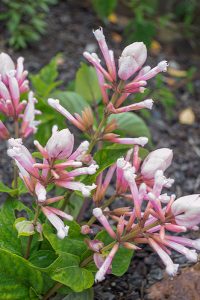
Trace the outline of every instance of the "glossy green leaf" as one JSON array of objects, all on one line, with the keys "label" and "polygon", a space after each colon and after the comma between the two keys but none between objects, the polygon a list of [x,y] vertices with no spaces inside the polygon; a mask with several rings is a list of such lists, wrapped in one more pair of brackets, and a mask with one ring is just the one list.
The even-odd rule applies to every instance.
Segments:
[{"label": "glossy green leaf", "polygon": [[42,293],[43,283],[43,278],[40,272],[33,268],[29,262],[21,257],[4,249],[0,249],[0,266],[1,264],[0,273],[0,299],[4,300],[8,299],[10,300],[33,299],[33,293],[30,297],[30,288],[32,287],[38,293]]},{"label": "glossy green leaf", "polygon": [[84,63],[81,63],[81,66],[76,74],[75,85],[75,91],[84,98],[87,102],[92,103],[98,103],[101,98],[101,92],[99,86],[97,77],[96,72],[94,68]]},{"label": "glossy green leaf", "polygon": [[91,271],[88,270],[79,266],[80,262],[80,261],[79,257],[69,253],[60,253],[60,255],[58,259],[47,269],[46,270],[50,275],[52,279],[65,285],[71,288],[72,290],[76,292],[80,292],[91,287],[93,285],[94,281],[94,277]]},{"label": "glossy green leaf", "polygon": [[24,210],[28,212],[31,216],[31,211],[24,205],[19,201],[10,199],[7,199],[3,206],[2,207],[0,213],[0,248],[7,249],[19,255],[23,254],[22,253],[22,247],[20,239],[18,237],[17,231],[14,227],[15,219],[16,219],[15,214],[15,210],[19,211]]},{"label": "glossy green leaf", "polygon": [[68,224],[70,228],[69,229],[69,235],[62,240],[58,238],[52,227],[46,224],[44,224],[43,229],[43,233],[45,237],[49,242],[53,248],[56,252],[57,253],[64,252],[73,254],[79,256],[88,248],[84,242],[85,235],[84,237],[80,232],[80,227],[77,223],[73,222],[69,222]]},{"label": "glossy green leaf", "polygon": [[40,250],[35,252],[30,256],[29,261],[31,263],[35,266],[39,268],[46,268],[53,263],[57,256],[54,251],[48,250]]},{"label": "glossy green leaf", "polygon": [[62,299],[63,300],[93,300],[94,298],[94,292],[93,288],[89,288],[91,289],[84,290],[83,292],[75,293],[71,293]]}]

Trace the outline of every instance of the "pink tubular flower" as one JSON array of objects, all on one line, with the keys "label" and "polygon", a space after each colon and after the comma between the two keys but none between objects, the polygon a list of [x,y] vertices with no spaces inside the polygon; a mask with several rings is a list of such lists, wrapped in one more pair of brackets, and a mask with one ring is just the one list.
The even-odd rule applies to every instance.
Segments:
[{"label": "pink tubular flower", "polygon": [[42,211],[48,219],[52,225],[56,228],[57,232],[57,234],[58,238],[63,239],[68,235],[69,227],[70,226],[65,225],[63,221],[48,207],[42,207]]},{"label": "pink tubular flower", "polygon": [[107,219],[104,215],[101,208],[96,208],[94,209],[93,210],[93,214],[98,220],[109,234],[111,237],[115,239],[116,238],[116,234],[110,225]]},{"label": "pink tubular flower", "polygon": [[148,138],[147,137],[131,138],[121,138],[116,134],[107,134],[105,135],[104,135],[103,139],[108,141],[111,142],[120,144],[133,145],[139,145],[143,147],[148,142]]},{"label": "pink tubular flower", "polygon": [[[22,137],[23,137],[27,138],[30,134],[38,132],[37,131],[37,127],[41,122],[35,120],[35,115],[41,114],[41,112],[37,110],[35,110],[35,103],[37,103],[37,101],[33,96],[33,92],[29,92],[28,97],[28,102],[25,108],[23,115],[21,115],[23,122],[22,120],[21,133]],[[21,108],[19,112],[18,110],[18,114],[21,110]],[[23,105],[23,101],[21,104]],[[23,110],[23,107],[22,108]]]},{"label": "pink tubular flower", "polygon": [[9,139],[10,135],[7,129],[1,120],[0,121],[0,139],[6,140]]},{"label": "pink tubular flower", "polygon": [[82,123],[76,118],[71,114],[61,105],[60,104],[59,100],[58,99],[54,99],[50,98],[48,100],[48,104],[63,115],[64,116],[74,125],[81,130],[84,131],[85,129]]},{"label": "pink tubular flower", "polygon": [[105,278],[106,273],[107,273],[111,266],[112,262],[113,259],[115,255],[119,248],[119,244],[117,242],[113,247],[103,263],[99,269],[95,276],[95,282],[100,282],[104,280]]},{"label": "pink tubular flower", "polygon": [[194,226],[199,224],[200,222],[200,195],[198,194],[193,194],[195,195],[190,195],[179,198],[176,200],[174,202],[171,206],[171,211],[174,216],[175,220],[175,222],[179,225],[184,226],[188,228],[192,228]]},{"label": "pink tubular flower", "polygon": [[150,179],[154,178],[154,176],[157,170],[161,170],[164,172],[171,164],[173,156],[173,153],[171,149],[165,148],[160,148],[162,149],[158,149],[150,153],[145,159],[141,167],[141,173],[145,178]]},{"label": "pink tubular flower", "polygon": [[166,267],[166,272],[171,276],[177,275],[176,274],[178,270],[179,265],[178,264],[174,264],[169,255],[152,239],[150,237],[148,240],[150,245],[159,256],[165,265]]}]

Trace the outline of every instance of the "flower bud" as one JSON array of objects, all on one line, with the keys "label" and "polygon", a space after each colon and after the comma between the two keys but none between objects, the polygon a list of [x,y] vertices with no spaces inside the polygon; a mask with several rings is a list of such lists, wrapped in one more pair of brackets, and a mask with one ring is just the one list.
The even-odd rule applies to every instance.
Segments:
[{"label": "flower bud", "polygon": [[145,45],[141,42],[135,42],[128,46],[124,49],[119,60],[119,69],[118,73],[119,77],[123,80],[127,80],[130,77],[137,71],[140,69],[146,60],[147,56],[147,50]]},{"label": "flower bud", "polygon": [[8,54],[2,52],[0,55],[0,74],[2,75],[3,79],[7,73],[12,70],[15,70],[15,66],[14,63],[11,58]]},{"label": "flower bud", "polygon": [[62,129],[64,130],[54,132],[48,141],[46,145],[46,149],[50,158],[60,159],[64,159],[68,157],[69,157],[72,152],[74,144],[74,136],[70,132],[68,129]]},{"label": "flower bud", "polygon": [[195,195],[190,195],[178,198],[179,199],[175,200],[171,207],[172,214],[175,216],[175,220],[178,225],[184,226],[188,228],[192,228],[194,226],[198,225],[200,222],[200,195],[198,194],[193,194]]},{"label": "flower bud", "polygon": [[153,179],[157,170],[161,170],[164,172],[170,165],[172,161],[173,155],[173,153],[171,149],[165,148],[160,148],[162,149],[158,149],[150,153],[145,159],[141,167],[141,174],[147,179]]}]

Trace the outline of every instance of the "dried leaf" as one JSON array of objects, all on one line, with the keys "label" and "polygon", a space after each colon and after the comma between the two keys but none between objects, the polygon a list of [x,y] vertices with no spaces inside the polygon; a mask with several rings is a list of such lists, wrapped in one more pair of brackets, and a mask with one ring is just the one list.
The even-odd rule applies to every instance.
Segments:
[{"label": "dried leaf", "polygon": [[115,32],[113,32],[112,35],[113,42],[114,41],[117,43],[121,43],[122,39],[122,36],[119,34]]},{"label": "dried leaf", "polygon": [[192,108],[189,107],[181,111],[181,113],[179,115],[179,121],[181,124],[192,125],[195,121],[195,116],[193,111]]},{"label": "dried leaf", "polygon": [[167,71],[169,75],[170,75],[174,77],[182,78],[187,77],[187,71],[183,70],[179,70],[171,67],[168,67]]},{"label": "dried leaf", "polygon": [[154,40],[151,42],[150,50],[152,54],[157,55],[160,53],[161,49],[162,48],[160,43],[158,41]]},{"label": "dried leaf", "polygon": [[116,24],[118,23],[118,18],[116,14],[115,13],[111,13],[108,17],[108,19],[111,23]]}]

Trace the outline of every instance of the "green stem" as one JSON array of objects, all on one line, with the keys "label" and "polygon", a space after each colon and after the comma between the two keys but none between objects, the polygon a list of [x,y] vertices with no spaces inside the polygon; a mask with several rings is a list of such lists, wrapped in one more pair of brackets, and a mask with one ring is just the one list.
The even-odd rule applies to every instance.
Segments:
[{"label": "green stem", "polygon": [[90,143],[89,148],[87,152],[87,154],[90,154],[96,144],[96,143],[98,140],[102,129],[105,125],[107,121],[109,115],[108,115],[105,111],[104,116],[99,125]]},{"label": "green stem", "polygon": [[53,287],[49,289],[45,295],[44,294],[43,300],[47,300],[53,295],[54,295],[57,290],[63,286],[63,284],[58,282],[53,286]]},{"label": "green stem", "polygon": [[[26,259],[28,259],[30,255],[31,245],[33,239],[33,235],[31,235],[30,237],[29,235],[26,251],[24,257]],[[37,224],[38,217],[40,212],[40,208],[38,204],[37,205],[34,218],[33,223],[34,228]]]}]

